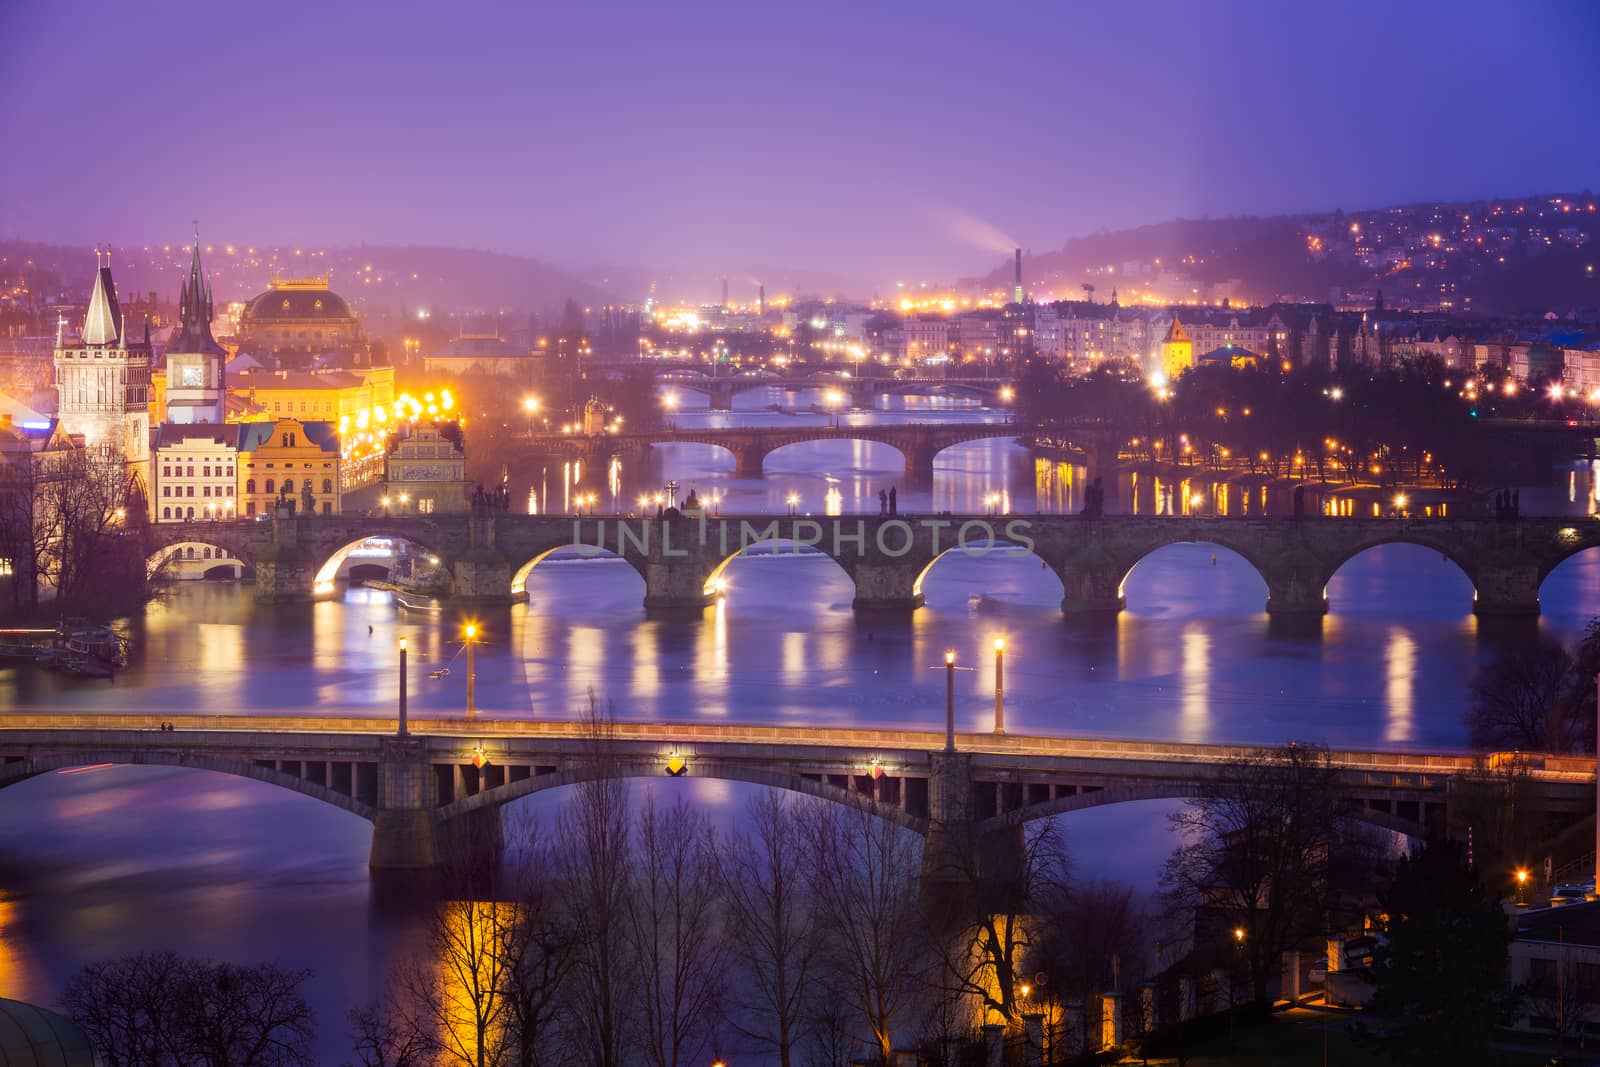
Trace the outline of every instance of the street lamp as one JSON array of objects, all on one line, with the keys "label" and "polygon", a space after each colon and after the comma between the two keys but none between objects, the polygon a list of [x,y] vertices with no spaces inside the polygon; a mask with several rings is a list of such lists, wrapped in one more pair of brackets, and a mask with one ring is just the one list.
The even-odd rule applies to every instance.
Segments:
[{"label": "street lamp", "polygon": [[531,437],[533,431],[533,418],[540,408],[540,402],[537,397],[532,396],[528,396],[523,399],[523,408],[527,415],[528,421],[528,432]]},{"label": "street lamp", "polygon": [[1518,868],[1515,872],[1515,877],[1517,884],[1517,902],[1518,906],[1525,906],[1525,889],[1527,881],[1529,877],[1529,871],[1525,868]]},{"label": "street lamp", "polygon": [[663,398],[663,403],[669,412],[670,424],[670,428],[675,432],[677,428],[676,416],[679,400],[677,394],[673,392],[669,392]]},{"label": "street lamp", "polygon": [[843,395],[841,391],[836,389],[829,389],[825,394],[824,399],[830,413],[830,428],[837,428],[837,419],[838,407],[843,401]]},{"label": "street lamp", "polygon": [[406,637],[401,637],[399,643],[399,690],[398,713],[398,736],[406,736],[408,731],[407,716],[407,641]]},{"label": "street lamp", "polygon": [[800,499],[798,493],[794,492],[787,493],[786,501],[789,510],[788,512],[791,517],[796,515],[796,509]]},{"label": "street lamp", "polygon": [[467,662],[466,712],[469,717],[475,715],[475,666],[474,653],[477,628],[476,623],[468,622],[464,628],[464,643],[466,648]]},{"label": "street lamp", "polygon": [[996,637],[994,641],[995,663],[995,716],[993,732],[997,735],[1005,734],[1004,723],[1004,705],[1003,700],[1004,686],[1003,682],[1004,674],[1004,658],[1005,642],[1003,637]]}]

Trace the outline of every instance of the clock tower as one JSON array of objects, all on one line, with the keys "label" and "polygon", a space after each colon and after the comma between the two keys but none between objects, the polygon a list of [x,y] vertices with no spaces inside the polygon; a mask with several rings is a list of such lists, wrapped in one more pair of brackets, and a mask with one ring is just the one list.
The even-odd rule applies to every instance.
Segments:
[{"label": "clock tower", "polygon": [[201,267],[199,238],[196,230],[190,274],[180,294],[180,323],[166,354],[166,421],[171,424],[224,423],[225,418],[224,361],[227,353],[215,340],[211,331],[213,308],[211,288]]}]

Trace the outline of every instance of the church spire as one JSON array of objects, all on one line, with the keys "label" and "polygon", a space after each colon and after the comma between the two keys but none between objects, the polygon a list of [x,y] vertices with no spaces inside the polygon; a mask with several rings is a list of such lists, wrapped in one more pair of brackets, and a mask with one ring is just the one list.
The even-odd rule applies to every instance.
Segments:
[{"label": "church spire", "polygon": [[210,331],[213,309],[210,285],[201,264],[198,225],[196,221],[190,273],[180,292],[180,325],[169,351],[218,355],[223,352]]},{"label": "church spire", "polygon": [[109,253],[96,247],[97,272],[86,313],[82,333],[82,343],[86,345],[104,346],[117,344],[121,336],[121,316],[109,263]]}]

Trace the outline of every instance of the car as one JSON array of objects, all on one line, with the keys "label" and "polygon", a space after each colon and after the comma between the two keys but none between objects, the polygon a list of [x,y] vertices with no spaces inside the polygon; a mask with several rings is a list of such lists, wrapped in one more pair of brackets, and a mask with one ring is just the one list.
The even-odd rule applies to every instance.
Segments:
[{"label": "car", "polygon": [[1564,885],[1555,887],[1549,899],[1550,906],[1555,907],[1584,902],[1593,891],[1592,887],[1576,885]]},{"label": "car", "polygon": [[452,672],[449,667],[444,667],[431,672],[426,676],[431,679],[440,679],[449,676]]}]

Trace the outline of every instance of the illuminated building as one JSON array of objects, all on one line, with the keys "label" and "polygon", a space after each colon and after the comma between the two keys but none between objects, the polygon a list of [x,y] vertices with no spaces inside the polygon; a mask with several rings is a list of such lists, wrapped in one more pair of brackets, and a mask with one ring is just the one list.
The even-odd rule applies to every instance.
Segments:
[{"label": "illuminated building", "polygon": [[199,239],[197,232],[189,276],[181,290],[179,324],[166,350],[164,387],[165,395],[165,421],[170,424],[222,423],[226,421],[224,373],[225,351],[212,336],[213,303],[210,284],[201,268]]},{"label": "illuminated building", "polygon": [[149,503],[150,471],[150,420],[149,403],[151,352],[146,324],[144,342],[128,342],[109,263],[99,261],[109,255],[97,252],[97,273],[79,337],[69,345],[58,329],[54,358],[59,420],[67,433],[82,436],[86,447],[108,456],[120,456],[127,468],[127,508],[142,509]]},{"label": "illuminated building", "polygon": [[468,373],[495,375],[520,376],[529,372],[533,365],[532,359],[496,333],[484,334],[471,334],[463,332],[436,352],[425,357],[424,362],[425,373],[458,375]]},{"label": "illuminated building", "polygon": [[308,494],[312,512],[324,515],[338,514],[343,493],[340,481],[341,454],[338,434],[334,423],[283,418],[270,423],[248,423],[238,426],[238,496],[245,516],[271,514],[281,502],[292,512],[305,513]]},{"label": "illuminated building", "polygon": [[357,363],[365,361],[367,350],[357,319],[344,299],[331,291],[327,278],[301,279],[275,279],[267,291],[250,300],[242,310],[239,322],[239,338],[241,350],[273,355],[296,354],[307,355],[340,352],[352,355]]},{"label": "illuminated building", "polygon": [[230,520],[238,516],[237,472],[239,426],[223,424],[168,424],[157,429],[154,464],[156,495],[150,512],[153,522],[171,522],[193,520]]},{"label": "illuminated building", "polygon": [[418,423],[403,430],[394,439],[385,457],[384,492],[388,510],[394,513],[462,512],[469,509],[469,496],[460,429],[456,424],[436,425]]},{"label": "illuminated building", "polygon": [[233,378],[232,392],[259,407],[266,418],[295,417],[336,422],[342,417],[354,419],[380,408],[387,409],[394,401],[394,367],[382,366],[318,372],[291,370],[252,370],[236,373]]},{"label": "illuminated building", "polygon": [[70,477],[83,446],[81,440],[71,437],[56,419],[14,421],[10,411],[0,410],[0,511],[11,528],[11,538],[21,534],[19,541],[0,542],[0,592],[14,609],[25,604],[37,604],[38,576],[34,570],[38,561],[32,547],[50,542],[57,516],[40,507],[36,490],[40,485]]},{"label": "illuminated building", "polygon": [[1193,342],[1175,313],[1161,346],[1161,368],[1168,381],[1172,381],[1193,365]]}]

